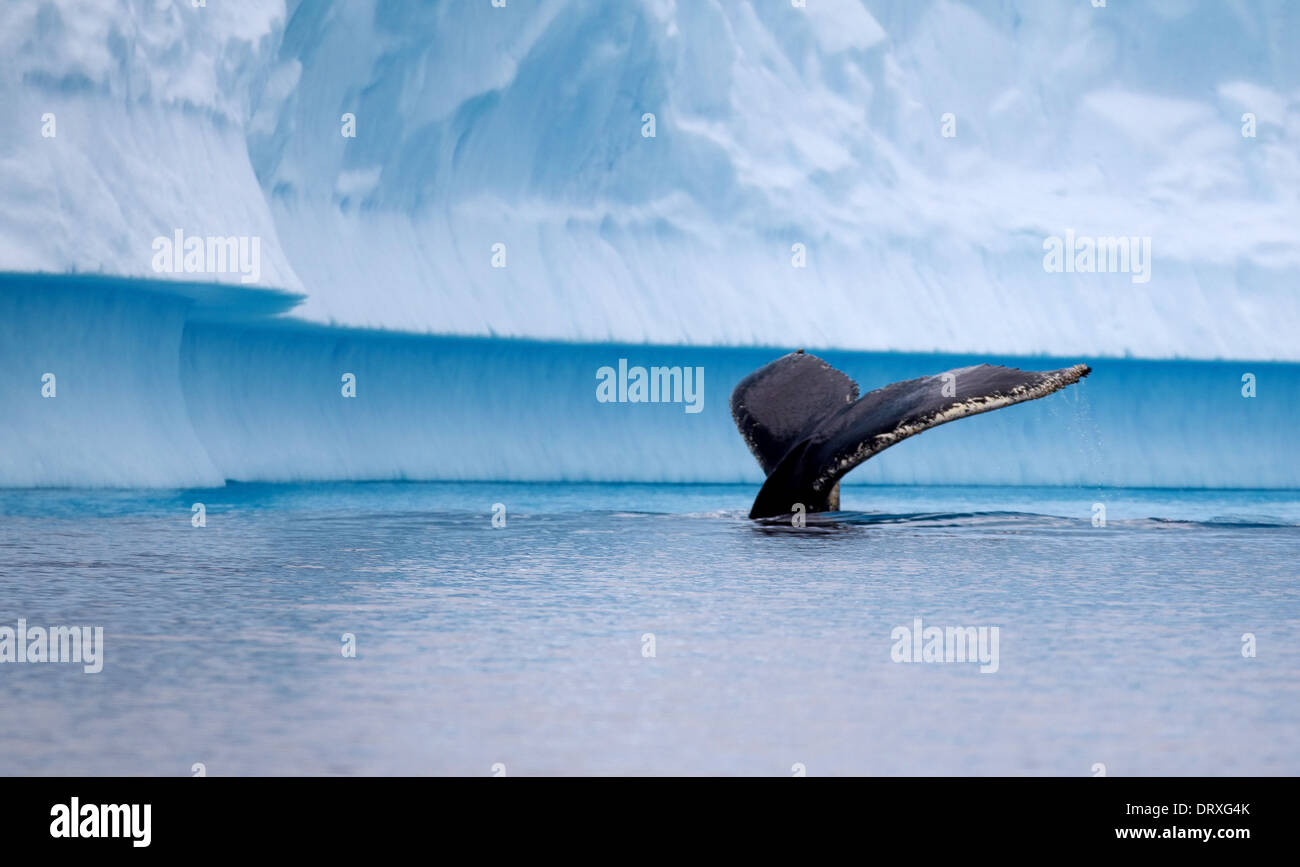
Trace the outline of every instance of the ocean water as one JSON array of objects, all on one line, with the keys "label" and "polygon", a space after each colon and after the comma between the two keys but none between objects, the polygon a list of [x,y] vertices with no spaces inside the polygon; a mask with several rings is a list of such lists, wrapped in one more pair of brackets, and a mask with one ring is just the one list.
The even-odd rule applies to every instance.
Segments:
[{"label": "ocean water", "polygon": [[[745,519],[756,485],[481,483],[284,484],[159,491],[0,490],[0,624],[103,626],[104,670],[87,675],[79,665],[0,663],[0,773],[189,775],[200,762],[209,774],[492,774],[691,774],[808,775],[977,774],[1151,774],[1300,774],[1300,585],[1300,492],[1049,487],[846,486],[843,511],[802,526]],[[998,670],[982,674],[979,664],[893,662],[893,629],[923,625],[999,627]],[[206,507],[206,527],[191,526],[195,502]],[[344,633],[355,636],[356,658],[342,655]],[[1255,656],[1242,655],[1246,633],[1254,636]],[[504,505],[505,526],[492,525],[497,503]]]}]

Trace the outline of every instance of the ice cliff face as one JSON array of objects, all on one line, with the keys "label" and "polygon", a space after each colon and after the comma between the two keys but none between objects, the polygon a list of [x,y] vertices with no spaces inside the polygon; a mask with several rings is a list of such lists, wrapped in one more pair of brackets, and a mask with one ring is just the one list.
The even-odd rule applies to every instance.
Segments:
[{"label": "ice cliff face", "polygon": [[267,11],[273,4],[223,2],[196,9],[186,2],[169,3],[87,0],[21,1],[0,4],[0,102],[7,120],[0,129],[0,184],[7,204],[0,216],[0,268],[17,271],[82,272],[153,276],[151,242],[180,228],[186,233],[257,236],[263,238],[262,282],[296,288],[298,279],[278,246],[275,227],[247,153],[246,130],[252,100],[279,43],[284,14]]},{"label": "ice cliff face", "polygon": [[[1089,0],[975,2],[806,0],[540,0],[428,2],[248,2],[16,0],[0,6],[0,184],[9,205],[0,216],[0,269],[156,276],[151,242],[172,232],[261,238],[261,283],[307,293],[298,315],[316,321],[414,331],[584,340],[1164,357],[1300,358],[1300,53],[1300,9],[1281,1],[1168,0],[1094,8]],[[1051,273],[1044,269],[1045,239],[1150,238],[1148,273]]]}]

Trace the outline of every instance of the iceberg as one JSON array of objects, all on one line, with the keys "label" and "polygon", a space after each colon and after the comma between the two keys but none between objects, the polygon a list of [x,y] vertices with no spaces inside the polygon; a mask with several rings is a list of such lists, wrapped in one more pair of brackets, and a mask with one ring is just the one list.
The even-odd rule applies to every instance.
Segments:
[{"label": "iceberg", "polygon": [[[0,7],[0,95],[9,121],[0,132],[0,186],[11,205],[0,217],[0,270],[236,283],[239,273],[155,273],[152,241],[174,234],[258,238],[261,286],[305,294],[293,316],[314,323],[430,334],[713,346],[799,345],[850,350],[1276,360],[1300,360],[1300,230],[1300,66],[1300,10],[1279,0],[1240,4],[1185,0],[1097,8],[1089,3],[813,0],[805,5],[751,0],[524,0],[432,3],[95,0],[12,0]],[[1045,268],[1044,242],[1067,235],[1150,239],[1149,277]]]},{"label": "iceberg", "polygon": [[[416,334],[322,325],[284,316],[300,296],[262,290],[116,278],[9,275],[0,278],[0,402],[0,486],[211,487],[234,481],[461,480],[762,484],[763,475],[736,429],[728,404],[732,387],[747,374],[785,352],[774,348],[564,342]],[[894,446],[845,477],[845,484],[943,484],[1214,488],[1300,488],[1300,462],[1294,461],[1294,432],[1300,424],[1300,365],[1290,363],[1013,357],[832,351],[819,354],[866,389],[983,361],[1046,370],[1084,359],[1095,368],[1089,379],[1055,396],[948,424]],[[692,371],[692,409],[675,400],[608,401],[607,368]]]}]

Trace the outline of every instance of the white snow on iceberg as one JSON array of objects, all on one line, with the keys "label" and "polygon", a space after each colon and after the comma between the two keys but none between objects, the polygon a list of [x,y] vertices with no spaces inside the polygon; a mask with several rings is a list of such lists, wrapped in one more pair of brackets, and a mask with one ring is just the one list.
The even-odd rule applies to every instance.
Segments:
[{"label": "white snow on iceberg", "polygon": [[[208,2],[12,0],[0,8],[0,94],[9,122],[0,133],[0,187],[10,205],[0,217],[0,270],[151,276],[150,242],[179,228],[190,234],[261,237],[263,284],[306,293],[297,315],[319,322],[420,332],[659,343],[800,345],[887,350],[1300,359],[1300,145],[1300,9],[1279,0],[1236,4],[1186,0],[1093,7],[1090,3],[810,0],[803,10],[781,0],[511,0],[504,9],[482,2]],[[1128,274],[1046,273],[1043,240],[1066,234],[1151,238],[1151,281],[1135,284]],[[57,116],[57,137],[42,136],[44,115]],[[343,136],[344,114],[354,117],[356,137]]]}]

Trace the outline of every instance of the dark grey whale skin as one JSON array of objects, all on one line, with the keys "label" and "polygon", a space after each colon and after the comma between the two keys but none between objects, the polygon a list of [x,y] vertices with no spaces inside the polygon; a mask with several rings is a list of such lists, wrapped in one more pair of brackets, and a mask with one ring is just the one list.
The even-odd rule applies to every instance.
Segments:
[{"label": "dark grey whale skin", "polygon": [[859,387],[845,374],[802,349],[775,360],[745,377],[734,389],[730,403],[736,426],[768,477],[749,512],[750,519],[791,514],[800,503],[807,512],[838,510],[838,482],[847,472],[889,446],[919,432],[956,419],[1046,396],[1087,376],[1092,370],[1083,364],[1051,371],[1029,371],[983,364],[887,385],[859,397]]}]

